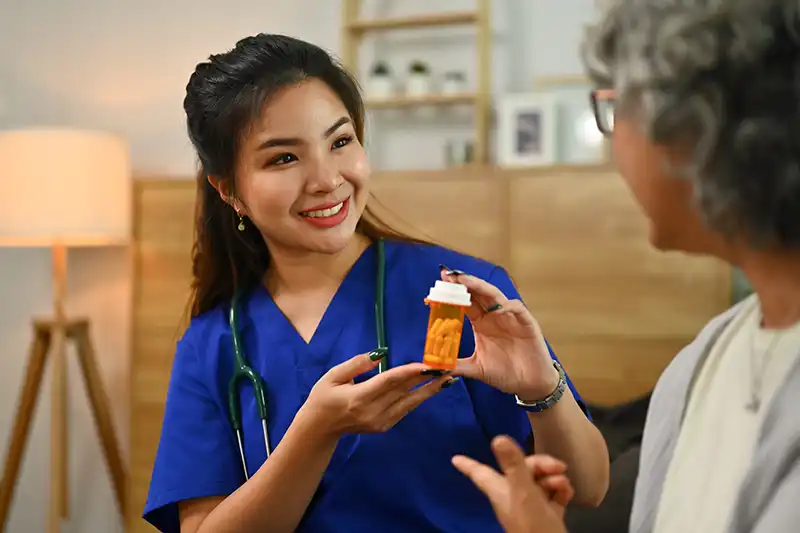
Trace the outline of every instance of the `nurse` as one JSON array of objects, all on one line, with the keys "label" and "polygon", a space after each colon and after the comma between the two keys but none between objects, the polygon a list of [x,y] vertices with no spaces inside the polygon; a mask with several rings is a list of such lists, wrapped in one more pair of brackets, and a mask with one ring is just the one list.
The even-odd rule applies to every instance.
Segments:
[{"label": "nurse", "polygon": [[[190,325],[177,346],[159,443],[144,517],[163,533],[283,532],[348,533],[357,531],[406,532],[501,532],[490,503],[449,461],[457,453],[494,465],[490,441],[499,434],[508,435],[521,446],[554,456],[565,464],[577,503],[598,505],[609,481],[606,445],[504,270],[490,263],[401,235],[380,221],[369,208],[370,170],[364,148],[364,109],[356,83],[325,51],[308,43],[284,36],[263,34],[241,40],[235,48],[199,64],[189,80],[184,104],[190,137],[201,163]],[[473,296],[458,369],[452,375],[436,375],[420,363],[429,312],[422,300],[436,278],[464,284]],[[271,452],[268,459],[252,387],[240,387],[246,477],[228,410],[228,385],[235,367],[228,313],[235,293],[239,294],[238,330],[251,367],[265,382]],[[385,299],[388,354],[371,351],[377,346],[375,301],[380,239],[385,247]],[[389,369],[379,373],[377,367],[385,356]]]}]

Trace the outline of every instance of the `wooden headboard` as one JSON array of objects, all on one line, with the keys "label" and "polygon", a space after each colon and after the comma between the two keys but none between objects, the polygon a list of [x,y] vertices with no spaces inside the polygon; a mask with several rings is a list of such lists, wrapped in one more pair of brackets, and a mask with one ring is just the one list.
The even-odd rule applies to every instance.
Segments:
[{"label": "wooden headboard", "polygon": [[[608,404],[626,401],[648,392],[667,363],[712,316],[730,306],[730,269],[716,261],[654,251],[647,242],[647,225],[621,180],[611,169],[591,167],[559,167],[513,171],[482,169],[386,174],[374,178],[374,193],[397,214],[388,217],[404,229],[421,232],[445,244],[506,266],[584,398],[591,403]],[[145,499],[159,435],[175,341],[179,338],[188,292],[195,186],[193,180],[144,179],[135,184],[135,231],[137,242],[135,280],[131,415],[132,455],[128,532],[153,531],[139,518]],[[413,229],[403,221],[414,221]]]}]

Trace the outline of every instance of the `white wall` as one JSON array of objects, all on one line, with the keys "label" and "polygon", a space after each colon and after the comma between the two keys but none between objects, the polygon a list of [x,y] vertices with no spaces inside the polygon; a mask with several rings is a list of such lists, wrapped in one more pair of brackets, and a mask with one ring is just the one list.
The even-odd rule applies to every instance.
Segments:
[{"label": "white wall", "polygon": [[[2,129],[39,124],[105,128],[129,137],[136,174],[190,176],[195,164],[184,130],[182,103],[185,84],[195,64],[208,55],[231,47],[238,38],[262,31],[292,34],[336,51],[339,44],[339,2],[323,0],[138,0],[1,0],[0,5],[0,125]],[[523,91],[531,87],[534,76],[580,74],[577,45],[583,24],[594,15],[593,0],[493,0],[495,27],[495,90]],[[123,251],[80,251],[70,255],[70,310],[91,317],[99,360],[112,402],[123,451],[127,455],[130,274]],[[4,453],[16,406],[30,335],[30,316],[49,313],[51,297],[49,255],[45,250],[0,249],[0,452]],[[71,517],[64,532],[110,532],[122,530],[75,360],[70,362],[70,459]],[[43,531],[46,523],[49,464],[49,383],[45,381],[7,530],[13,532]],[[443,154],[428,141],[445,135],[462,136],[469,117],[456,120],[439,117],[417,122],[375,118],[379,130],[371,133],[379,166],[396,169],[414,153],[413,167],[440,165]],[[470,73],[472,56],[470,32],[457,30],[441,38],[428,37],[425,42],[438,48],[435,53],[414,43],[403,34],[364,46],[366,61],[373,50],[401,68],[409,58],[425,57],[437,68],[463,66]],[[434,7],[443,11],[471,6],[471,0],[397,0],[366,3],[369,12],[398,13]]]}]

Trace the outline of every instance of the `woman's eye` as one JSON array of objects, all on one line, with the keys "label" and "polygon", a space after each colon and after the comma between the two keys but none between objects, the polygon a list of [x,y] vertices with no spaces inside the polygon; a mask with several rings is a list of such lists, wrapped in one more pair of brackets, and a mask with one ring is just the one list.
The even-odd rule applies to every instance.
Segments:
[{"label": "woman's eye", "polygon": [[278,156],[270,160],[270,165],[282,165],[290,163],[298,159],[292,154],[286,153]]},{"label": "woman's eye", "polygon": [[333,143],[332,148],[335,149],[341,148],[345,146],[350,143],[353,139],[352,136],[346,136],[338,139]]}]

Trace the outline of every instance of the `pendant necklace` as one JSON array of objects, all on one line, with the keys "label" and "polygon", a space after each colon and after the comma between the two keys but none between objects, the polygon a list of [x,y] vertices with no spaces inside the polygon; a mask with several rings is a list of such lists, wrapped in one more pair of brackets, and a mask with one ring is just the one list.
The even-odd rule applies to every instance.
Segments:
[{"label": "pendant necklace", "polygon": [[770,359],[776,345],[781,336],[780,332],[774,333],[767,348],[760,359],[761,363],[760,367],[756,373],[756,356],[757,352],[755,339],[757,331],[754,331],[751,337],[750,370],[751,383],[750,392],[750,399],[745,405],[745,409],[752,413],[757,413],[761,406],[762,400],[761,396],[764,376],[769,365]]}]

